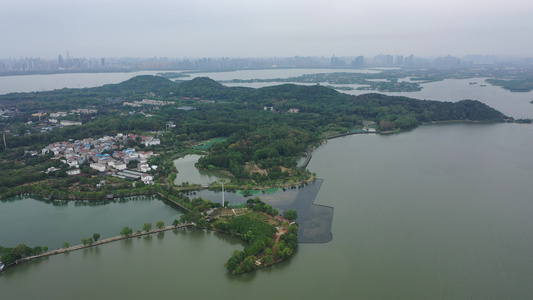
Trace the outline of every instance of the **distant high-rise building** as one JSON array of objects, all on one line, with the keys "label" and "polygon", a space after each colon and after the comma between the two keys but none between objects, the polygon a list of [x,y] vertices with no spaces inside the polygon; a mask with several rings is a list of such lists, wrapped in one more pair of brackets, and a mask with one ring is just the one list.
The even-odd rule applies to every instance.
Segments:
[{"label": "distant high-rise building", "polygon": [[448,55],[444,57],[439,57],[435,59],[434,64],[438,66],[445,67],[453,67],[460,66],[461,64],[461,60],[456,57]]},{"label": "distant high-rise building", "polygon": [[411,54],[408,58],[407,56],[406,64],[409,65],[413,65],[414,63],[414,55]]},{"label": "distant high-rise building", "polygon": [[105,66],[105,58],[101,58],[101,62],[102,66]]},{"label": "distant high-rise building", "polygon": [[335,67],[337,63],[338,59],[334,56],[331,57],[331,61],[330,63],[331,67]]},{"label": "distant high-rise building", "polygon": [[352,62],[352,67],[359,68],[363,67],[364,65],[364,57],[362,56],[357,56]]},{"label": "distant high-rise building", "polygon": [[403,65],[404,63],[404,57],[400,55],[397,55],[396,58],[395,64],[398,65]]},{"label": "distant high-rise building", "polygon": [[58,64],[60,68],[63,68],[64,67],[64,63],[63,60],[62,55],[58,55]]},{"label": "distant high-rise building", "polygon": [[385,61],[386,65],[393,65],[393,56],[391,55],[386,55],[386,59]]},{"label": "distant high-rise building", "polygon": [[331,59],[331,67],[340,67],[345,66],[346,62],[345,61],[338,58],[334,56]]}]

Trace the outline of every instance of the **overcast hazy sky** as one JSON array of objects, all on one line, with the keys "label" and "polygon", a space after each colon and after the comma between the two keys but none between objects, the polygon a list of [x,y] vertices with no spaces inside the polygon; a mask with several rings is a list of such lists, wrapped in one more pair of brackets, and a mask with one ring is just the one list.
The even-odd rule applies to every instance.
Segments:
[{"label": "overcast hazy sky", "polygon": [[343,56],[387,54],[428,56],[483,54],[533,56],[533,1],[528,0],[270,0],[56,0],[0,0],[0,58],[27,57],[56,58],[67,51],[74,57],[222,57],[309,56]]}]

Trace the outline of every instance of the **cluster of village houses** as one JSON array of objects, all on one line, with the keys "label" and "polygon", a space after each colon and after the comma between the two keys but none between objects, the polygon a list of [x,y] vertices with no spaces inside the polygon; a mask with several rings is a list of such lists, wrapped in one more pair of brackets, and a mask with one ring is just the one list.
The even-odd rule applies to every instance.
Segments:
[{"label": "cluster of village houses", "polygon": [[[87,161],[90,162],[90,168],[118,177],[131,180],[140,180],[146,184],[153,184],[153,176],[147,172],[158,169],[156,165],[151,166],[147,163],[148,159],[154,155],[153,151],[139,152],[132,148],[128,148],[124,149],[125,142],[129,139],[135,140],[138,136],[133,134],[125,135],[120,133],[113,137],[107,136],[97,139],[88,138],[80,141],[58,142],[50,144],[41,150],[42,154],[45,155],[51,152],[54,154],[54,159],[59,159],[65,164],[69,166],[68,175],[76,175],[81,174],[80,165]],[[156,145],[160,144],[160,140],[151,136],[139,136],[141,143],[147,146]],[[132,161],[138,161],[136,170],[128,170],[127,165]],[[58,170],[49,167],[48,172]]]}]

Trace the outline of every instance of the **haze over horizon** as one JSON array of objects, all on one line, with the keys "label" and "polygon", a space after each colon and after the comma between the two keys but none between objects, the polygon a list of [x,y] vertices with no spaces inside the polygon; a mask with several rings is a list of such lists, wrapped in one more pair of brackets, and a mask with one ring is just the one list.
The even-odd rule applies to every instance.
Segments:
[{"label": "haze over horizon", "polygon": [[340,56],[375,55],[381,53],[430,57],[452,55],[485,54],[532,57],[533,42],[529,37],[533,22],[533,2],[524,0],[506,1],[502,0],[482,1],[436,0],[432,1],[412,0],[401,1],[387,0],[364,0],[360,1],[340,0],[323,1],[311,0],[304,1],[258,0],[251,1],[233,0],[170,1],[166,0],[143,1],[111,0],[77,1],[55,0],[4,0],[0,5],[0,25],[4,30],[0,31],[0,58],[37,57],[53,59],[67,51],[74,57],[240,57]]}]

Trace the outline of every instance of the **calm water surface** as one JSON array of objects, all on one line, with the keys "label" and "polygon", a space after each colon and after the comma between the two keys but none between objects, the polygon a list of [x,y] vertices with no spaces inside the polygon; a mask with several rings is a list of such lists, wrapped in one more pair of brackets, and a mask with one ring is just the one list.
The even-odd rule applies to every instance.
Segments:
[{"label": "calm water surface", "polygon": [[47,91],[65,88],[86,88],[118,83],[125,81],[133,77],[141,75],[155,75],[161,71],[141,71],[137,72],[105,73],[84,73],[62,74],[38,75],[8,76],[0,76],[0,94],[4,94],[16,92],[32,92]]},{"label": "calm water surface", "polygon": [[115,236],[126,226],[130,227],[136,231],[141,230],[144,223],[152,223],[154,228],[157,221],[161,220],[168,225],[178,218],[183,214],[170,205],[168,201],[164,201],[154,197],[130,197],[118,200],[95,203],[84,201],[72,202],[60,201],[39,201],[32,198],[22,196],[0,202],[0,245],[12,247],[22,243],[32,246],[47,246],[51,249],[56,249],[62,247],[63,243],[67,242],[71,245],[80,244],[82,238],[92,237],[93,233],[99,233],[103,239]]},{"label": "calm water surface", "polygon": [[178,159],[173,162],[178,172],[175,180],[173,184],[180,185],[185,182],[200,184],[208,184],[216,181],[223,180],[229,181],[230,177],[229,176],[219,171],[200,170],[195,167],[195,164],[201,156],[196,154],[190,154]]},{"label": "calm water surface", "polygon": [[[529,125],[503,124],[487,125],[453,124],[421,127],[411,132],[387,136],[368,135],[347,137],[333,140],[316,150],[308,168],[325,179],[315,202],[335,207],[332,242],[322,244],[301,244],[295,256],[281,265],[241,277],[228,276],[222,266],[234,249],[242,249],[242,245],[218,235],[197,230],[165,233],[165,238],[133,239],[27,263],[0,274],[0,291],[10,299],[49,298],[57,299],[130,298],[135,299],[171,297],[200,297],[269,299],[273,296],[266,291],[274,290],[285,297],[315,299],[332,298],[367,299],[528,299],[533,293],[533,218],[532,187],[533,163],[530,159],[533,147],[533,127]],[[19,289],[31,281],[31,288]]]}]

